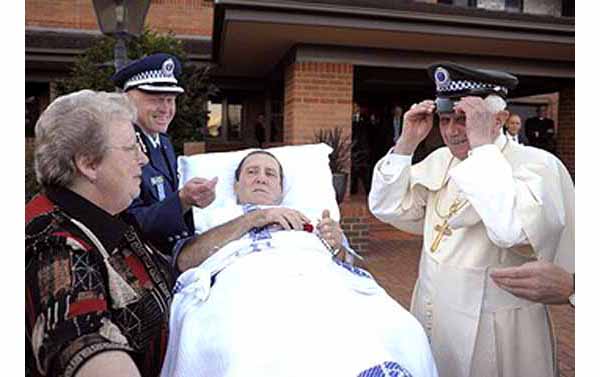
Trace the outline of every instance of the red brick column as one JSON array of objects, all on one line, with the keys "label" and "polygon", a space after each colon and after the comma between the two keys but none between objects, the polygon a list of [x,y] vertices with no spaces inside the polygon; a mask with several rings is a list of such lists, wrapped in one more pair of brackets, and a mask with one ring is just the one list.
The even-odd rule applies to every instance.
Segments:
[{"label": "red brick column", "polygon": [[344,129],[349,136],[351,132],[351,121],[353,82],[353,65],[349,64],[314,62],[291,63],[285,70],[285,88],[284,98],[285,102],[284,121],[284,144],[301,144],[314,142],[315,130],[322,129],[340,127]]},{"label": "red brick column", "polygon": [[[317,130],[338,127],[342,128],[345,135],[351,135],[351,127],[353,84],[353,65],[349,64],[318,62],[295,62],[286,67],[284,95],[285,104],[284,113],[284,144],[301,144],[314,142],[314,135]],[[364,203],[355,203],[348,201],[350,196],[346,195],[346,200],[341,207],[342,217],[341,225],[352,247],[358,252],[366,251],[368,243],[368,210]]]},{"label": "red brick column", "polygon": [[574,180],[575,178],[575,87],[573,86],[560,90],[558,127],[557,134],[557,147],[559,156],[569,171]]},{"label": "red brick column", "polygon": [[364,201],[347,201],[341,204],[341,226],[350,243],[351,247],[360,254],[368,252],[370,229],[370,214],[366,204]]}]

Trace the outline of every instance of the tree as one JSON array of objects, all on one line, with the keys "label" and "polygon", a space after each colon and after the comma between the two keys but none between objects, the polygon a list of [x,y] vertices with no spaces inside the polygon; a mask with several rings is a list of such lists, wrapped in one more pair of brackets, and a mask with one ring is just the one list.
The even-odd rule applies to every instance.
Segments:
[{"label": "tree", "polygon": [[[184,142],[203,140],[207,128],[208,112],[205,104],[209,97],[216,94],[219,90],[210,81],[209,77],[210,65],[200,66],[189,63],[183,47],[183,43],[175,38],[173,33],[161,34],[146,29],[139,37],[127,41],[128,59],[134,60],[144,56],[160,52],[169,53],[178,57],[182,62],[183,70],[180,82],[186,92],[178,96],[177,103],[177,113],[169,128],[168,132],[177,153],[182,155]],[[57,82],[57,94],[61,95],[80,90],[87,89],[111,92],[115,90],[114,84],[110,81],[110,77],[114,74],[113,51],[116,41],[113,37],[102,36],[76,60],[70,77]],[[26,149],[25,190],[25,199],[26,203],[40,188],[35,177],[32,148]]]},{"label": "tree", "polygon": [[[177,153],[181,154],[183,149],[183,143],[187,141],[200,141],[204,139],[208,115],[206,108],[206,103],[209,97],[216,94],[218,90],[216,86],[210,82],[209,73],[211,65],[200,66],[189,63],[188,59],[183,47],[183,43],[175,38],[173,33],[162,34],[146,29],[140,36],[127,41],[127,52],[129,60],[134,60],[153,53],[164,52],[177,56],[183,64],[183,70],[180,82],[185,91],[177,100],[177,113],[169,128],[169,134]],[[103,36],[91,47],[85,50],[84,54],[77,58],[70,77],[57,83],[57,91],[60,95],[83,89],[89,89],[107,91],[116,90],[109,78],[114,74],[114,67],[112,62],[114,46],[116,42],[115,37]]]}]

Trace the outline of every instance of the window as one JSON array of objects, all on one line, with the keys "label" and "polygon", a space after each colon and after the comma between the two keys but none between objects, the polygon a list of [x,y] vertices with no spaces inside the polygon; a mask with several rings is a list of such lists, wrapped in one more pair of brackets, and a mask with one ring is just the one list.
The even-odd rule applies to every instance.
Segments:
[{"label": "window", "polygon": [[523,1],[521,0],[505,0],[505,10],[509,12],[522,12],[523,10]]},{"label": "window", "polygon": [[241,139],[242,119],[242,104],[230,104],[230,102],[227,106],[228,110],[227,112],[228,130],[228,140],[237,140]]},{"label": "window", "polygon": [[219,102],[216,103],[212,101],[209,101],[208,106],[208,123],[207,121],[208,135],[209,137],[218,138],[222,133],[223,120],[222,113],[222,104]]},{"label": "window", "polygon": [[477,0],[438,0],[438,4],[443,4],[459,6],[464,7],[477,7]]},{"label": "window", "polygon": [[209,140],[232,141],[242,140],[243,106],[240,102],[224,98],[220,100],[212,100],[208,102],[208,109],[207,136]]}]

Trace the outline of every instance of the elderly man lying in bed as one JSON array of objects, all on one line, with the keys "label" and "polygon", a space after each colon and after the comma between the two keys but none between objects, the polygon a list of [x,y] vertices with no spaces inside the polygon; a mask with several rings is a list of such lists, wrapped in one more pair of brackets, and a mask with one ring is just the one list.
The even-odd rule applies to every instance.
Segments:
[{"label": "elderly man lying in bed", "polygon": [[215,222],[220,224],[187,242],[177,255],[176,264],[183,273],[178,280],[171,311],[169,344],[161,376],[306,376],[310,375],[347,376],[438,376],[425,333],[416,319],[389,296],[374,280],[368,272],[338,260],[331,252],[340,249],[350,251],[339,226],[325,211],[312,232],[309,218],[296,210],[277,206],[282,200],[283,170],[278,160],[265,150],[249,153],[236,169],[234,189],[239,204],[230,210],[221,210]]}]

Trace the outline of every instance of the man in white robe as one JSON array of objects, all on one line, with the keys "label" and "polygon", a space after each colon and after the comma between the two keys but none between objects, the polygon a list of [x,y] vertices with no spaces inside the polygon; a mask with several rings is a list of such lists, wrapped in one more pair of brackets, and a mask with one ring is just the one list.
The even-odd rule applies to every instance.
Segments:
[{"label": "man in white robe", "polygon": [[[423,247],[411,310],[423,325],[429,337],[440,375],[444,377],[517,376],[551,376],[557,373],[555,341],[546,306],[514,295],[499,287],[489,276],[497,268],[519,266],[530,261],[543,260],[555,263],[572,274],[574,267],[574,185],[568,173],[560,161],[546,151],[509,142],[500,130],[508,115],[504,98],[517,84],[517,78],[503,72],[473,69],[450,63],[431,65],[429,72],[437,87],[437,101],[426,100],[414,105],[405,115],[403,130],[392,151],[376,164],[368,207],[377,218],[402,230],[423,235]],[[411,166],[411,155],[432,129],[435,111],[439,114],[440,132],[446,146],[433,152],[421,163]]]}]

